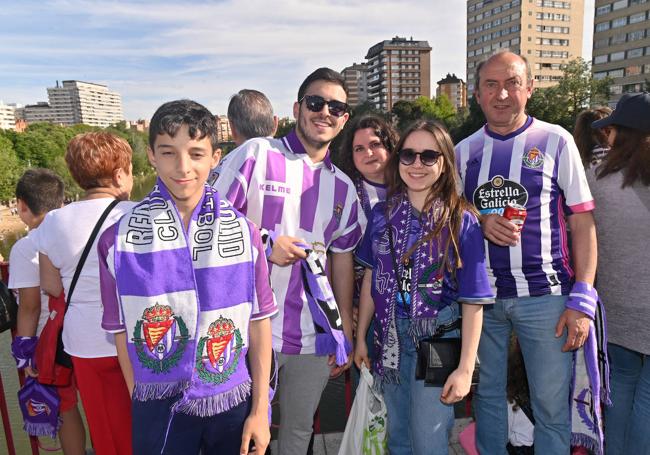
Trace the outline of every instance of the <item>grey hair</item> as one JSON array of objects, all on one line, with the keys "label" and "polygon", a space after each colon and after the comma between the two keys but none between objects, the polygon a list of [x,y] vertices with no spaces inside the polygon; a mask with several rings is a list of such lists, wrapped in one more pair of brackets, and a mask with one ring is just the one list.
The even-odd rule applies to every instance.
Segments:
[{"label": "grey hair", "polygon": [[256,90],[248,89],[243,89],[231,97],[228,108],[227,113],[228,118],[232,126],[236,129],[237,133],[246,139],[271,136],[274,132],[275,125],[273,109],[269,100],[263,93]]}]

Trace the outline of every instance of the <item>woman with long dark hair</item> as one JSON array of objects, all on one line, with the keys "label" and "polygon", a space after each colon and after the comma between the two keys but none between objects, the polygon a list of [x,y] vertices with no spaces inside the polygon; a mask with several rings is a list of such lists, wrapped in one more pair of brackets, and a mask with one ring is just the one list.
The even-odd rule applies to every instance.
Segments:
[{"label": "woman with long dark hair", "polygon": [[610,385],[612,406],[605,408],[605,441],[608,455],[646,453],[650,444],[650,353],[650,282],[647,249],[650,232],[650,93],[623,94],[611,116],[593,123],[594,128],[609,127],[609,142],[612,148],[601,165],[587,175],[597,207],[594,212],[598,234],[598,289],[607,314],[608,345],[611,373]]},{"label": "woman with long dark hair", "polygon": [[[366,267],[361,295],[359,322],[356,339],[355,364],[370,366],[365,338],[367,327],[374,313],[377,323],[380,352],[373,364],[375,383],[383,391],[388,413],[388,449],[391,454],[446,454],[448,450],[448,436],[454,421],[453,404],[469,393],[482,322],[482,304],[494,302],[485,267],[484,241],[479,223],[471,206],[458,194],[453,144],[447,131],[437,122],[419,121],[406,131],[397,146],[397,152],[389,158],[386,170],[388,193],[386,202],[377,204],[373,210],[357,257]],[[460,362],[442,387],[429,387],[415,377],[417,341],[435,335],[458,338],[459,334],[456,324],[460,316],[461,302],[463,335]]]}]

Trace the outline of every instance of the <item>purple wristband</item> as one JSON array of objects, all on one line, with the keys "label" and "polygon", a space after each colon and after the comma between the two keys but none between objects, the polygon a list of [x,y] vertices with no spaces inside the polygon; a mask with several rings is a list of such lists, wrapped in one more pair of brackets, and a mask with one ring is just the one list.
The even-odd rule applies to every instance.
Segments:
[{"label": "purple wristband", "polygon": [[598,299],[598,294],[595,288],[586,282],[575,282],[572,288],[568,300],[566,301],[565,308],[572,309],[584,313],[593,320],[595,317]]},{"label": "purple wristband", "polygon": [[17,368],[20,369],[33,365],[33,359],[38,339],[38,337],[35,336],[31,337],[16,337],[13,341],[11,347],[12,354],[16,362]]}]

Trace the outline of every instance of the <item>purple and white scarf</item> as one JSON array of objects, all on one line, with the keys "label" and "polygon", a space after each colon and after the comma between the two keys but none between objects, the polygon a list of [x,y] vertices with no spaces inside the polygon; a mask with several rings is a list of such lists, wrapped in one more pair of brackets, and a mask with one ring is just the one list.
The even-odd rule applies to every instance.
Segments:
[{"label": "purple and white scarf", "polygon": [[606,321],[604,307],[599,299],[595,289],[585,283],[577,283],[573,287],[567,307],[578,307],[592,318],[589,328],[589,335],[583,347],[574,352],[574,368],[571,386],[571,415],[572,425],[571,446],[584,446],[596,455],[602,455],[604,451],[604,441],[602,411],[602,405],[611,405],[609,382],[609,367],[606,348],[607,344]]},{"label": "purple and white scarf", "polygon": [[49,436],[54,439],[56,436],[62,422],[59,415],[60,407],[60,399],[56,387],[40,384],[35,378],[27,377],[23,386],[18,393],[18,403],[22,413],[24,422],[24,430],[31,436]]},{"label": "purple and white scarf", "polygon": [[341,316],[324,268],[324,254],[319,254],[302,243],[297,245],[305,249],[307,256],[301,264],[303,282],[310,311],[313,319],[316,332],[316,355],[320,356],[329,355],[336,355],[336,365],[342,366],[346,364],[351,350],[351,345],[344,335]]},{"label": "purple and white scarf", "polygon": [[[383,220],[384,226],[379,225],[377,231],[382,233],[378,239],[375,277],[372,287],[372,295],[375,306],[375,313],[381,328],[381,355],[375,360],[376,384],[379,389],[383,383],[399,383],[399,369],[401,353],[396,326],[396,305],[399,283],[404,267],[402,259],[409,249],[409,231],[414,215],[414,210],[407,196],[405,194],[392,197],[389,212]],[[419,244],[408,260],[412,261],[412,266],[409,315],[409,333],[413,338],[418,339],[435,334],[437,327],[437,314],[445,306],[442,300],[442,292],[444,272],[441,247],[445,242],[447,230],[443,229],[440,238],[421,243],[421,239],[433,229],[441,207],[441,201],[435,201],[429,211],[420,215],[422,226],[416,240]],[[399,268],[396,272],[391,252],[389,235],[392,235],[395,250],[393,254]],[[383,222],[375,219],[370,222]]]},{"label": "purple and white scarf", "polygon": [[187,233],[173,201],[162,181],[158,180],[150,194],[120,220],[116,235],[114,258],[114,273],[127,333],[127,348],[134,370],[135,386],[133,399],[142,401],[170,397],[183,393],[182,397],[174,406],[174,410],[203,417],[218,414],[240,404],[250,395],[251,381],[245,362],[248,345],[249,320],[254,300],[254,256],[251,238],[252,224],[206,184],[203,197],[192,214]]}]

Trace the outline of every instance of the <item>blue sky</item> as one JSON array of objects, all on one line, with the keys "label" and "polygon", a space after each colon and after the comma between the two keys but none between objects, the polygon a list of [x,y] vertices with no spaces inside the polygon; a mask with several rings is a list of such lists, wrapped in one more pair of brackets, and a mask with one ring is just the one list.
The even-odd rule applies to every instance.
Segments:
[{"label": "blue sky", "polygon": [[29,104],[47,100],[46,88],[61,80],[74,79],[105,84],[122,95],[124,114],[127,119],[148,118],[162,102],[182,97],[196,99],[216,113],[224,114],[230,95],[243,88],[254,88],[266,92],[279,115],[289,115],[300,82],[316,67],[327,66],[339,70],[355,62],[362,62],[369,47],[397,35],[428,41],[432,48],[432,85],[449,71],[465,79],[465,0],[283,0],[147,1],[29,0],[18,2],[3,1],[0,13],[0,99],[7,103]]}]

